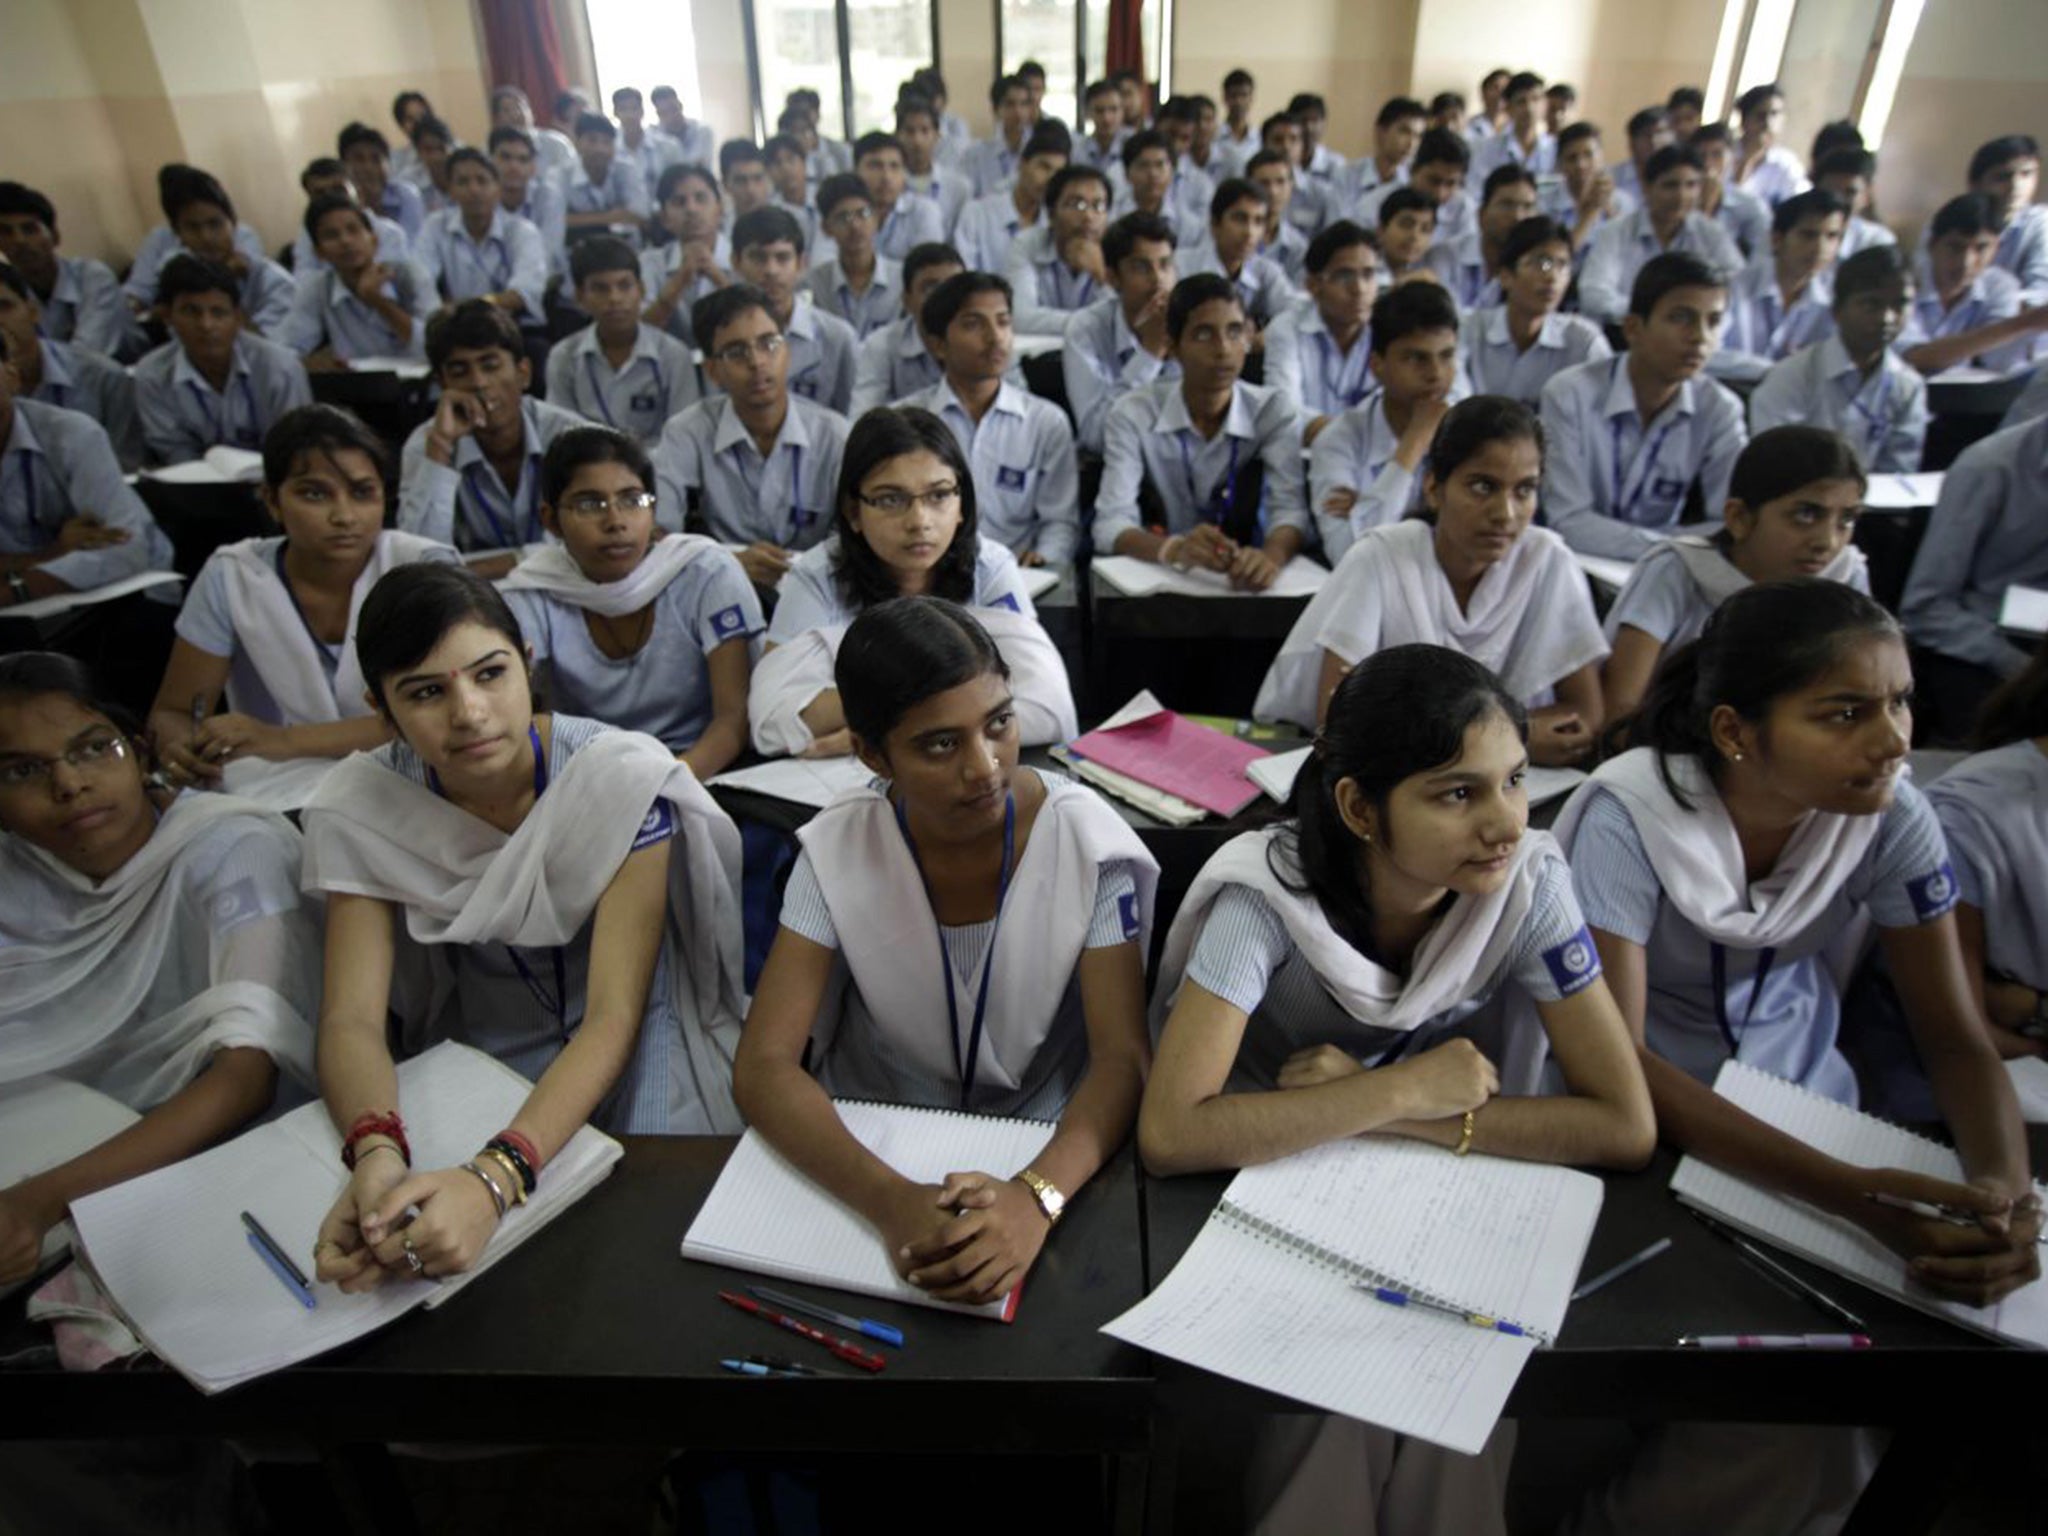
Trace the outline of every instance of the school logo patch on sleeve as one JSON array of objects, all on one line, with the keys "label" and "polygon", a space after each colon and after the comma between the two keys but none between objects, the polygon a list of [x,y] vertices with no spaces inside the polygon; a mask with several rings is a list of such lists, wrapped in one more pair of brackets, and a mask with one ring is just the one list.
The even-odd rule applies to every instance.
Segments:
[{"label": "school logo patch on sleeve", "polygon": [[1570,939],[1542,952],[1542,958],[1560,995],[1569,997],[1590,984],[1602,974],[1600,959],[1587,927],[1582,925]]},{"label": "school logo patch on sleeve", "polygon": [[675,830],[674,811],[667,800],[656,800],[647,813],[640,826],[631,845],[632,852],[672,838]]},{"label": "school logo patch on sleeve", "polygon": [[1140,927],[1137,909],[1137,893],[1132,891],[1121,894],[1117,901],[1118,914],[1124,938],[1129,941],[1137,936]]},{"label": "school logo patch on sleeve", "polygon": [[1020,491],[1025,488],[1027,481],[1027,470],[1023,467],[999,466],[997,474],[998,488],[1002,490]]},{"label": "school logo patch on sleeve", "polygon": [[988,605],[993,608],[1004,608],[1015,613],[1021,614],[1021,609],[1015,593],[1006,593],[990,601]]},{"label": "school logo patch on sleeve", "polygon": [[1944,861],[1937,869],[1921,878],[1907,881],[1906,888],[1917,917],[1923,922],[1930,922],[1951,911],[1958,901],[1958,888],[1950,862]]},{"label": "school logo patch on sleeve", "polygon": [[714,635],[724,639],[741,634],[745,627],[745,620],[741,605],[736,604],[717,611],[712,615],[711,624]]}]

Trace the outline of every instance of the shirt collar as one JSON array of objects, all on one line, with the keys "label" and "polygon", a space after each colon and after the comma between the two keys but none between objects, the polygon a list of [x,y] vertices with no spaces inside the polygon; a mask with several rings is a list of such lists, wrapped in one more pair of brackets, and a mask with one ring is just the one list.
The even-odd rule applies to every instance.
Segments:
[{"label": "shirt collar", "polygon": [[[803,448],[811,446],[800,397],[789,393],[784,420],[770,453],[787,445]],[[728,398],[720,417],[714,439],[714,452],[722,453],[740,444],[754,446],[752,434],[742,421],[735,407]]]},{"label": "shirt collar", "polygon": [[9,457],[17,453],[42,455],[43,449],[28,419],[29,413],[23,409],[23,401],[16,397],[12,411],[12,425],[4,448],[0,456]]},{"label": "shirt collar", "polygon": [[[1484,311],[1481,321],[1484,344],[1496,347],[1505,347],[1513,345],[1508,326],[1507,307],[1504,302],[1490,307]],[[1541,348],[1557,349],[1562,347],[1565,324],[1563,315],[1556,311],[1545,315],[1534,345]]]},{"label": "shirt collar", "polygon": [[68,303],[75,306],[82,302],[82,287],[78,277],[75,258],[60,258],[57,263],[57,272],[47,304]]},{"label": "shirt collar", "polygon": [[[658,334],[649,326],[642,322],[636,328],[633,345],[627,361],[628,365],[642,358],[658,358],[656,343]],[[594,322],[574,335],[573,349],[579,356],[594,355],[604,360],[603,351]]]},{"label": "shirt collar", "polygon": [[[503,241],[505,237],[507,216],[501,204],[493,207],[490,224],[482,240],[471,243],[478,244]],[[449,228],[452,235],[465,241],[471,240],[461,210],[451,203],[448,209],[450,216]]]},{"label": "shirt collar", "polygon": [[[191,362],[183,347],[181,343],[177,347],[173,369],[173,384],[195,383],[210,391],[212,386]],[[251,350],[248,346],[246,337],[238,334],[234,343],[229,372],[230,381],[238,377],[247,377],[251,371],[249,360]]]},{"label": "shirt collar", "polygon": [[[1002,414],[1022,419],[1026,414],[1021,391],[1006,378],[1000,382],[998,391],[988,413],[981,418],[984,425],[991,415]],[[959,398],[949,379],[942,374],[934,390],[934,399],[938,406],[937,414],[943,416],[947,409],[957,409],[963,417],[971,421],[971,415]]]},{"label": "shirt collar", "polygon": [[[1256,415],[1245,387],[1240,383],[1233,386],[1232,400],[1222,425],[1222,435],[1247,440],[1256,440]],[[1167,393],[1165,402],[1152,430],[1160,434],[1172,434],[1185,430],[1191,432],[1195,430],[1187,409],[1184,391],[1177,382]]]},{"label": "shirt collar", "polygon": [[45,387],[69,388],[75,381],[68,354],[68,350],[62,343],[46,338],[40,338],[40,348],[42,363],[42,379]]},{"label": "shirt collar", "polygon": [[894,349],[896,356],[904,358],[930,358],[931,354],[915,317],[908,315],[901,315],[896,322],[897,337]]},{"label": "shirt collar", "polygon": [[[540,457],[542,450],[536,425],[537,415],[532,398],[526,397],[521,400],[522,457],[529,461]],[[456,470],[463,473],[472,464],[488,464],[488,460],[474,435],[467,433],[457,440],[454,456]],[[517,485],[507,488],[516,493]]]},{"label": "shirt collar", "polygon": [[[1602,415],[1610,420],[1623,417],[1636,417],[1637,403],[1626,365],[1626,354],[1615,358],[1612,363],[1610,384],[1605,392]],[[1695,379],[1688,379],[1681,384],[1674,400],[1659,416],[1659,421],[1666,421],[1675,416],[1693,415]]]},{"label": "shirt collar", "polygon": [[816,339],[817,329],[811,305],[805,301],[804,295],[800,293],[793,305],[791,318],[785,329],[785,336],[802,338],[808,341]]}]

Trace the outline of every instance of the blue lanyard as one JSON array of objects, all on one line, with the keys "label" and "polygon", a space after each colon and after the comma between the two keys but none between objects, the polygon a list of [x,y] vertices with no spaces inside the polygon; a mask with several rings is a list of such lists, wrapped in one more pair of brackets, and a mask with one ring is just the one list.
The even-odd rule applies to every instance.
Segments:
[{"label": "blue lanyard", "polygon": [[32,460],[38,455],[23,451],[17,455],[20,465],[25,517],[25,528],[32,531],[39,531],[37,522],[38,508],[38,493]]},{"label": "blue lanyard", "polygon": [[[1641,469],[1632,492],[1625,495],[1629,476],[1625,474],[1622,457],[1623,418],[1614,418],[1611,422],[1614,509],[1611,515],[1620,521],[1631,522],[1634,509],[1641,500],[1656,470],[1662,448],[1674,424],[1668,419],[1648,440],[1647,447],[1638,455],[1637,462]],[[1615,370],[1620,368],[1622,360],[1616,359]]]},{"label": "blue lanyard", "polygon": [[[1095,295],[1095,280],[1092,274],[1076,273],[1056,256],[1052,268],[1056,307],[1066,310],[1077,310],[1092,302]],[[1071,290],[1071,280],[1079,278],[1080,291],[1077,297]]]},{"label": "blue lanyard", "polygon": [[[211,445],[227,445],[247,448],[258,445],[257,425],[258,413],[248,374],[236,374],[230,381],[229,390],[222,395],[220,412],[216,414],[208,398],[208,392],[197,380],[186,380],[187,387],[206,425],[206,434],[211,438]],[[247,409],[248,434],[230,434],[234,419],[232,395],[238,385]]]},{"label": "blue lanyard", "polygon": [[[964,1058],[961,1044],[955,978],[943,928],[933,913],[938,936],[942,986],[948,1005],[950,1038],[956,1070],[961,1082],[959,1105],[969,1107],[976,1077],[1001,919],[1013,871],[1015,851],[1015,803],[1013,794],[1006,797],[1001,873],[999,877],[997,906],[981,968],[981,975]],[[929,899],[929,882],[908,826],[906,806],[899,801],[895,807],[898,824]]]},{"label": "blue lanyard", "polygon": [[286,544],[281,543],[275,553],[275,562],[278,579],[285,590],[294,610],[314,647],[315,654],[332,686],[338,671],[338,647],[330,647],[315,631],[299,600],[286,572]]},{"label": "blue lanyard", "polygon": [[1731,1055],[1739,1056],[1741,1040],[1746,1033],[1765,984],[1774,963],[1776,951],[1774,947],[1762,947],[1759,952],[1740,1032],[1733,1027],[1727,1012],[1727,951],[1723,945],[1713,942],[1710,946],[1710,966],[1717,1022]]},{"label": "blue lanyard", "polygon": [[[522,521],[513,500],[508,499],[505,509],[506,522],[502,522],[493,504],[488,484],[478,471],[495,477],[495,472],[486,462],[474,461],[463,472],[463,482],[477,507],[488,520],[498,548],[513,549],[526,542],[538,542],[542,535],[535,513],[530,507],[524,520],[525,534],[524,539],[516,539],[509,524],[517,525]],[[523,486],[527,478],[527,468],[523,466],[519,484]],[[516,488],[510,495],[516,499]]]},{"label": "blue lanyard", "polygon": [[[598,370],[598,360],[596,352],[585,354],[586,370],[593,397],[608,427],[618,430],[618,424],[609,408],[606,389]],[[658,420],[665,421],[668,416],[669,390],[656,359],[650,357],[639,360],[646,362],[650,368],[659,397]],[[615,382],[622,378],[622,374],[615,376]],[[634,360],[628,359],[628,369]]]},{"label": "blue lanyard", "polygon": [[[508,285],[510,274],[510,259],[503,242],[487,234],[482,242],[470,243],[467,234],[458,224],[451,229],[451,245],[453,250],[461,252],[467,261],[488,280],[484,292],[500,292]],[[483,245],[495,244],[497,248],[491,259],[491,265],[486,265]]]},{"label": "blue lanyard", "polygon": [[1891,398],[1893,391],[1893,378],[1882,359],[1878,368],[1882,386],[1875,412],[1862,403],[1860,378],[1852,384],[1849,402],[1851,407],[1867,424],[1867,442],[1866,459],[1874,460],[1888,435],[1892,417]]},{"label": "blue lanyard", "polygon": [[[1329,414],[1355,406],[1366,392],[1362,386],[1354,393],[1345,379],[1351,362],[1340,353],[1333,339],[1325,329],[1313,333],[1318,341],[1319,367],[1325,405]],[[1336,382],[1332,382],[1330,365],[1333,360],[1337,363]]]},{"label": "blue lanyard", "polygon": [[1176,433],[1188,486],[1189,505],[1197,514],[1221,525],[1235,509],[1240,443],[1234,436],[1229,439],[1229,464],[1225,475],[1206,499],[1202,496],[1198,486],[1193,455],[1189,445],[1190,429],[1185,428]]},{"label": "blue lanyard", "polygon": [[[790,529],[789,540],[791,544],[816,520],[816,510],[804,507],[802,500],[802,446],[795,443],[786,444],[790,459]],[[746,456],[747,443],[735,443],[731,450],[734,465],[753,504],[762,511],[768,511],[762,506],[766,461],[763,462],[764,477],[758,481],[750,471]]]}]

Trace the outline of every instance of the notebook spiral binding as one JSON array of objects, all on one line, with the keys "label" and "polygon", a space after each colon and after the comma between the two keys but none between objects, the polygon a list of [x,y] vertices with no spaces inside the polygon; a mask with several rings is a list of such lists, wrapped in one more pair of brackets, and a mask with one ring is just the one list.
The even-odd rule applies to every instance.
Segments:
[{"label": "notebook spiral binding", "polygon": [[[1227,1199],[1221,1199],[1209,1219],[1291,1253],[1319,1267],[1342,1274],[1355,1285],[1397,1289],[1422,1302],[1460,1312],[1493,1315],[1488,1308],[1470,1306],[1460,1300],[1415,1287],[1397,1276],[1381,1272],[1304,1238],[1258,1216]],[[1500,1320],[1514,1325],[1525,1335],[1546,1348],[1555,1342],[1552,1335],[1503,1316]]]}]

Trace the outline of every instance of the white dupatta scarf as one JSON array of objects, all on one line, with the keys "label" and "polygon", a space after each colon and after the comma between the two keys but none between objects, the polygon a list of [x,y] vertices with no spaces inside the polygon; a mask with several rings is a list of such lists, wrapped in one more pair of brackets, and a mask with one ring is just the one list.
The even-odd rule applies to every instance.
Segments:
[{"label": "white dupatta scarf", "polygon": [[563,545],[553,543],[535,547],[499,584],[502,591],[539,591],[604,617],[620,617],[639,612],[660,597],[667,588],[696,558],[717,546],[716,541],[700,536],[671,533],[652,542],[638,567],[617,582],[597,583],[586,576]]},{"label": "white dupatta scarf", "polygon": [[[1751,580],[1730,560],[1714,538],[1690,533],[1668,539],[1666,546],[1685,568],[1709,614],[1730,597],[1752,585]],[[1815,578],[1834,581],[1868,592],[1867,558],[1857,546],[1849,542]],[[1688,632],[1671,637],[1674,645],[1697,636],[1699,625]],[[1644,562],[1658,558],[1659,552],[1654,549]]]},{"label": "white dupatta scarf", "polygon": [[306,811],[306,888],[367,896],[403,907],[408,935],[422,945],[497,943],[538,948],[568,944],[591,917],[657,800],[666,801],[677,818],[676,845],[669,862],[668,962],[683,1051],[668,1053],[670,1123],[676,1131],[732,1133],[743,1128],[731,1096],[731,1063],[745,1009],[740,960],[740,845],[737,829],[688,770],[653,737],[608,729],[575,752],[517,830],[508,835],[396,771],[377,754],[355,754],[330,773]]}]

